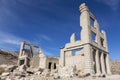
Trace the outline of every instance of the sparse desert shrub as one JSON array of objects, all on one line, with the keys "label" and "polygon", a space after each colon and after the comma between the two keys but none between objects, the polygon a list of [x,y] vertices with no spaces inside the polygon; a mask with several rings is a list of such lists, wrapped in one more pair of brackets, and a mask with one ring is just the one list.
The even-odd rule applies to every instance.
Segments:
[{"label": "sparse desert shrub", "polygon": [[0,75],[4,72],[5,72],[4,68],[0,67]]}]

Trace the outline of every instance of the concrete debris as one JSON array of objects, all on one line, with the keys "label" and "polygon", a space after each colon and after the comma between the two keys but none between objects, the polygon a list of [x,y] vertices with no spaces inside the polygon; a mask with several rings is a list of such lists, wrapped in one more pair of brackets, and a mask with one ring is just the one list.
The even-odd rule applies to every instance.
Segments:
[{"label": "concrete debris", "polygon": [[14,70],[18,67],[14,65],[10,65],[6,67],[5,71],[8,72],[13,72],[13,70]]},{"label": "concrete debris", "polygon": [[8,66],[4,64],[3,64],[1,65],[0,66],[0,67],[5,68]]},{"label": "concrete debris", "polygon": [[[94,78],[89,75],[91,74],[87,74],[81,73],[83,72],[79,70],[78,72],[75,67],[76,66],[63,67],[59,67],[61,68],[53,70],[47,69],[42,69],[38,68],[40,69],[34,68],[27,68],[25,71],[24,68],[26,66],[22,66],[20,67],[14,68],[13,71],[9,70],[6,70],[9,72],[3,72],[0,76],[0,80],[82,80],[80,79],[85,78],[87,80],[95,80],[91,78]],[[100,77],[104,79],[100,79],[102,80],[115,80],[113,79],[118,80],[120,79],[120,75],[115,75],[113,76],[107,76],[106,78]],[[11,69],[9,65],[8,67],[4,67],[6,68],[9,69],[7,68]],[[94,77],[95,79],[98,77]],[[100,78],[96,79],[99,80],[99,79]]]},{"label": "concrete debris", "polygon": [[34,74],[34,70],[31,68],[27,68],[26,72],[30,74]]},{"label": "concrete debris", "polygon": [[7,72],[4,72],[4,74],[3,72],[1,76],[7,76],[11,73]]},{"label": "concrete debris", "polygon": [[24,65],[22,65],[18,67],[18,69],[21,73],[22,72],[26,71],[26,66]]},{"label": "concrete debris", "polygon": [[76,72],[75,66],[69,66],[71,67],[66,66],[68,67],[60,67],[58,72],[59,72],[60,77],[71,77],[75,76],[75,70]]}]

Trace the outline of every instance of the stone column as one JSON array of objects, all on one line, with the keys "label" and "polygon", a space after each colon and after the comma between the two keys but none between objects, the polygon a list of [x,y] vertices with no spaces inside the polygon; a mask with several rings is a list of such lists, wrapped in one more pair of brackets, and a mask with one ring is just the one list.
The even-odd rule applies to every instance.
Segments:
[{"label": "stone column", "polygon": [[85,67],[84,72],[87,73],[94,74],[94,68],[93,64],[94,66],[93,62],[93,58],[92,49],[90,45],[88,44],[86,45],[84,45],[84,49],[85,57],[85,65],[84,69]]},{"label": "stone column", "polygon": [[35,53],[34,50],[34,46],[32,45],[30,45],[30,50],[31,48],[30,55],[31,59],[32,58],[34,53]]},{"label": "stone column", "polygon": [[100,55],[98,50],[96,50],[96,54],[95,58],[96,62],[96,72],[98,73],[95,73],[99,75],[101,73],[100,70],[100,63],[99,59],[100,61],[99,56]]},{"label": "stone column", "polygon": [[65,53],[63,49],[61,49],[60,52],[60,58],[59,62],[61,67],[64,67],[65,65]]},{"label": "stone column", "polygon": [[24,65],[27,66],[27,58],[25,58]]},{"label": "stone column", "polygon": [[20,52],[19,57],[22,56],[23,51],[25,43],[24,40],[21,44]]},{"label": "stone column", "polygon": [[20,60],[18,60],[17,65],[20,66]]},{"label": "stone column", "polygon": [[106,60],[105,58],[106,62],[107,74],[111,74],[110,66],[109,59],[109,54],[106,55]]},{"label": "stone column", "polygon": [[103,74],[107,73],[105,71],[105,64],[104,57],[104,53],[102,51],[101,56],[101,62],[102,74]]},{"label": "stone column", "polygon": [[54,62],[52,62],[51,66],[51,70],[55,69],[54,68]]},{"label": "stone column", "polygon": [[25,43],[24,40],[21,44],[20,51],[18,59],[17,65],[20,66],[20,59],[19,59],[22,55]]},{"label": "stone column", "polygon": [[104,34],[104,46],[107,52],[108,52],[108,45],[107,42],[108,44],[107,40],[106,33],[104,30],[100,31]]}]

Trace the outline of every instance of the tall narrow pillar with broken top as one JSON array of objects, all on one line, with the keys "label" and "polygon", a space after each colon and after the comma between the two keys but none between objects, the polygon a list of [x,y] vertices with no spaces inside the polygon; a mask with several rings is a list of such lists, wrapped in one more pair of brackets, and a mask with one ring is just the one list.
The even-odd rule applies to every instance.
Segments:
[{"label": "tall narrow pillar with broken top", "polygon": [[79,8],[81,13],[80,18],[80,25],[82,28],[81,35],[81,39],[84,46],[85,60],[86,58],[85,65],[85,70],[84,68],[85,71],[83,72],[88,73],[94,73],[92,59],[92,49],[90,44],[88,43],[91,43],[91,38],[90,37],[92,36],[89,36],[91,33],[89,25],[90,25],[90,19],[89,10],[85,3],[81,4]]}]

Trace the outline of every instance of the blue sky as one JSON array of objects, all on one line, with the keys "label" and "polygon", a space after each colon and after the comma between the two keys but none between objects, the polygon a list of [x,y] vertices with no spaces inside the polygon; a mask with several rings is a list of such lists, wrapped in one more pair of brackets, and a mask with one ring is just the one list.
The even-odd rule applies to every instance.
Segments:
[{"label": "blue sky", "polygon": [[69,40],[70,35],[75,32],[78,40],[80,37],[80,31],[81,29],[79,25],[79,16],[80,14],[79,9],[79,5],[84,2],[87,4],[90,9],[90,10],[95,16],[100,24],[100,29],[101,29],[105,30],[107,34],[109,50],[111,59],[120,59],[120,49],[119,51],[120,45],[120,36],[119,38],[120,32],[120,0],[71,0],[0,0],[0,49],[4,49],[11,50],[19,51],[21,41],[25,40],[31,43],[41,46],[43,52],[47,55],[59,56],[59,48],[64,46]]}]

